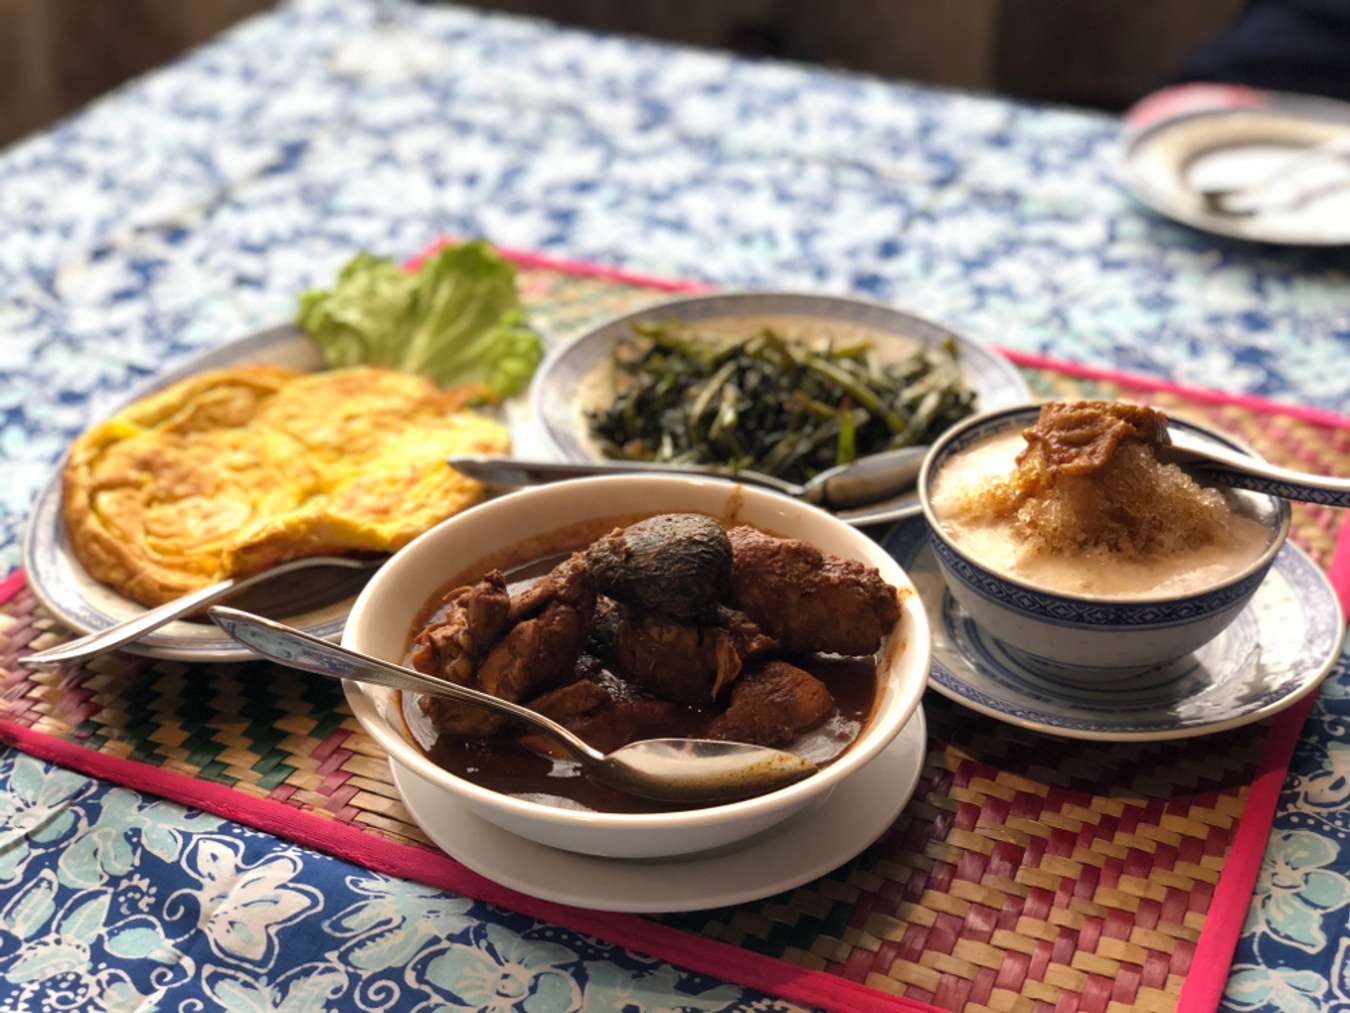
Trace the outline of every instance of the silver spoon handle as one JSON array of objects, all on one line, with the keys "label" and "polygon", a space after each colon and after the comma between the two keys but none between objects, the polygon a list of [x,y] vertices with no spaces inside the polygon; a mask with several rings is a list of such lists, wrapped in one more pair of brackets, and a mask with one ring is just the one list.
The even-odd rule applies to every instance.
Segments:
[{"label": "silver spoon handle", "polygon": [[800,496],[804,489],[800,486],[772,476],[750,471],[733,472],[714,467],[638,461],[573,462],[563,463],[481,455],[466,455],[447,458],[447,464],[463,474],[483,482],[508,486],[526,486],[582,477],[619,474],[677,474],[745,481],[769,487],[791,496]]},{"label": "silver spoon handle", "polygon": [[563,726],[530,709],[500,698],[333,644],[315,636],[251,613],[223,606],[209,608],[208,616],[229,636],[261,656],[296,669],[340,680],[347,679],[412,693],[423,693],[445,697],[500,713],[525,722],[548,734],[583,763],[602,763],[605,757]]},{"label": "silver spoon handle", "polygon": [[44,667],[72,661],[89,659],[135,641],[172,621],[259,583],[290,572],[320,565],[358,569],[373,566],[375,561],[351,559],[343,557],[311,557],[285,563],[248,577],[226,579],[166,603],[118,624],[19,659],[20,663],[32,667]]},{"label": "silver spoon handle", "polygon": [[1260,178],[1249,184],[1223,193],[1224,199],[1245,198],[1249,199],[1271,190],[1275,185],[1286,182],[1292,177],[1311,168],[1350,157],[1350,138],[1339,137],[1312,146],[1291,155]]},{"label": "silver spoon handle", "polygon": [[1200,456],[1190,457],[1185,446],[1178,446],[1178,456],[1193,470],[1202,471],[1207,478],[1222,485],[1259,492],[1285,499],[1350,509],[1350,480],[1312,474],[1272,465],[1254,457],[1206,444]]}]

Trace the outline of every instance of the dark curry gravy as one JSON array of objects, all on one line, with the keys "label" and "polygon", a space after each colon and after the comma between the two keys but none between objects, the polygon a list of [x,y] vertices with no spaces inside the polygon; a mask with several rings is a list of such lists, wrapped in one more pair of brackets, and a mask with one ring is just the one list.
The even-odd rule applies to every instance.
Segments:
[{"label": "dark curry gravy", "polygon": [[[604,787],[583,776],[577,763],[549,758],[524,747],[513,735],[481,736],[438,735],[413,698],[403,697],[401,709],[410,739],[439,767],[483,787],[526,800],[566,808],[623,813],[651,813],[671,811],[673,805],[644,799]],[[876,659],[810,656],[792,658],[793,664],[825,683],[834,701],[834,709],[826,720],[785,747],[824,766],[838,758],[859,738],[873,712],[877,696]],[[507,576],[510,594],[519,593],[550,570],[570,552],[583,548],[611,530],[645,518],[646,513],[589,522],[522,542],[463,571],[437,591],[417,615],[406,639],[403,664],[411,666],[411,644],[421,628],[444,619],[447,592],[474,582],[491,569],[501,569]],[[668,736],[701,737],[721,709],[683,706],[661,733]]]}]

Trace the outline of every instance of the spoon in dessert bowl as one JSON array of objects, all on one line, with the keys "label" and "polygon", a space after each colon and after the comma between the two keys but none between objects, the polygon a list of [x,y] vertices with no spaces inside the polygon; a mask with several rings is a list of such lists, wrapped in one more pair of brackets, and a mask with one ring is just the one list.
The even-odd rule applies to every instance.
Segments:
[{"label": "spoon in dessert bowl", "polygon": [[1226,448],[1186,430],[1172,429],[1170,433],[1170,443],[1158,449],[1159,459],[1199,473],[1203,478],[1215,484],[1258,492],[1284,499],[1350,509],[1350,479],[1319,475],[1273,465],[1254,455]]},{"label": "spoon in dessert bowl", "polygon": [[333,644],[288,626],[238,609],[218,606],[208,609],[208,616],[228,635],[262,657],[296,669],[340,680],[351,680],[410,693],[442,696],[497,712],[531,725],[549,736],[569,754],[593,780],[631,795],[679,804],[710,804],[735,801],[781,789],[818,771],[810,760],[786,751],[745,743],[707,739],[661,738],[636,741],[607,754],[595,749],[562,725],[530,709],[483,692]]}]

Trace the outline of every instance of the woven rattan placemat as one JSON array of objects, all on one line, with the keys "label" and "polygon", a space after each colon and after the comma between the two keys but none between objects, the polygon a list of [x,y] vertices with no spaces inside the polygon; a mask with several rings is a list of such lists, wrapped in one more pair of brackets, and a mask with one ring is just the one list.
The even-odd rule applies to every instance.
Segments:
[{"label": "woven rattan placemat", "polygon": [[[946,1009],[1174,1009],[1188,973],[1257,768],[1267,725],[1175,744],[1113,745],[1061,741],[999,724],[928,694],[929,752],[916,796],[882,840],[838,871],[788,894],[730,909],[667,917],[666,925]],[[228,786],[240,795],[270,799],[368,832],[372,839],[430,848],[400,802],[382,753],[351,718],[337,685],[265,664],[194,666],[115,654],[60,673],[23,670],[14,658],[67,636],[16,581],[0,611],[0,719],[107,756],[125,758]],[[1247,440],[1273,460],[1325,473],[1350,474],[1350,432],[1302,418],[1117,377],[1079,376],[1035,365],[1024,368],[1035,393],[1044,397],[1125,396],[1209,423]],[[574,268],[543,268],[535,258],[523,275],[523,290],[540,324],[564,339],[599,319],[664,297],[661,290]],[[1330,509],[1298,506],[1292,537],[1325,567],[1331,560],[1341,518]]]}]

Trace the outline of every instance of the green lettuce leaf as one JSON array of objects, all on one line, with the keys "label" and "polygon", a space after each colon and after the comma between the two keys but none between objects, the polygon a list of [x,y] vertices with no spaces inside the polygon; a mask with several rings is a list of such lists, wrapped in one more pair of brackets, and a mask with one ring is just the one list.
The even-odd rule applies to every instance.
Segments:
[{"label": "green lettuce leaf", "polygon": [[446,247],[429,257],[416,272],[407,272],[388,260],[360,252],[345,265],[331,291],[315,290],[301,295],[297,322],[318,343],[329,368],[371,365],[417,373],[442,386],[480,384],[491,399],[503,399],[525,388],[543,354],[539,335],[529,327],[516,288],[516,269],[483,240]]}]

